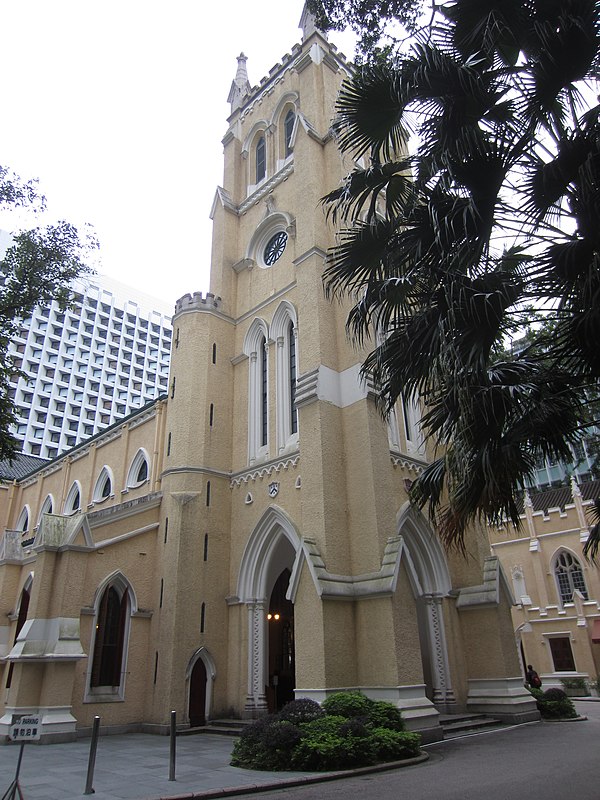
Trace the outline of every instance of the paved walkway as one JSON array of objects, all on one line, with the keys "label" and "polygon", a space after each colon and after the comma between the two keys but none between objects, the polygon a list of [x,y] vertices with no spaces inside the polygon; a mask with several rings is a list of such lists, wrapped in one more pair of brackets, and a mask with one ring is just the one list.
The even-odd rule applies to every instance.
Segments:
[{"label": "paved walkway", "polygon": [[[313,773],[278,773],[244,770],[229,766],[230,755],[234,740],[230,737],[209,735],[177,737],[176,782],[169,781],[169,737],[140,734],[117,735],[99,738],[94,778],[95,800],[141,800],[166,798],[218,797],[234,792],[239,794],[297,782],[303,784],[326,776],[317,776]],[[90,741],[86,739],[72,743],[40,746],[29,744],[25,746],[20,775],[20,786],[25,800],[62,800],[84,797]],[[0,746],[0,798],[5,793],[14,777],[19,753],[18,745]],[[600,704],[594,704],[594,710],[600,719]],[[584,703],[580,707],[581,713],[588,713]],[[427,764],[423,764],[418,770],[427,770]],[[489,735],[491,747],[495,733]],[[511,732],[503,730],[504,737]]]},{"label": "paved walkway", "polygon": [[[128,734],[99,737],[93,783],[95,800],[141,800],[162,798],[202,796],[213,790],[217,796],[225,794],[224,789],[263,787],[295,778],[315,778],[315,773],[276,773],[239,769],[229,765],[234,739],[228,736],[208,735],[177,737],[176,782],[169,781],[169,737],[144,734]],[[25,800],[64,800],[83,797],[86,784],[90,739],[84,739],[71,743],[45,745],[25,744],[19,782]],[[19,744],[0,747],[0,798],[5,792],[14,778],[19,752]]]}]

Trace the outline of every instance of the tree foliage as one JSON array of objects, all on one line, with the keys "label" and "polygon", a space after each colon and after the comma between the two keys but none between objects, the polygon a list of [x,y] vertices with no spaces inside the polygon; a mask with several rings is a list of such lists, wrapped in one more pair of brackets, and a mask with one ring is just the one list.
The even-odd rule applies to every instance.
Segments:
[{"label": "tree foliage", "polygon": [[[0,258],[0,459],[12,459],[17,449],[17,442],[9,430],[16,420],[14,405],[9,392],[9,380],[21,371],[8,351],[10,342],[18,332],[24,319],[28,317],[36,306],[48,304],[55,299],[65,308],[71,299],[71,282],[89,271],[86,261],[90,249],[96,247],[95,238],[87,232],[84,239],[74,226],[64,221],[54,223],[12,233],[12,242]],[[34,181],[25,181],[5,167],[0,166],[0,209],[22,209],[37,218],[45,211],[45,200]]]},{"label": "tree foliage", "polygon": [[321,30],[343,30],[350,27],[358,37],[358,49],[362,56],[367,58],[379,48],[382,41],[395,42],[394,36],[390,36],[390,28],[398,24],[408,31],[414,31],[425,4],[424,0],[308,0],[307,4],[310,11],[314,14],[317,25]]},{"label": "tree foliage", "polygon": [[[519,497],[539,458],[570,461],[571,449],[590,422],[588,397],[596,397],[600,372],[600,110],[588,84],[598,77],[599,4],[591,0],[457,0],[440,7],[430,27],[416,35],[409,53],[359,68],[340,93],[334,127],[340,149],[354,158],[355,167],[342,184],[323,199],[329,215],[340,227],[336,246],[329,252],[324,281],[329,295],[346,295],[353,299],[347,330],[358,343],[377,342],[362,368],[378,383],[383,411],[390,412],[400,396],[419,396],[424,400],[423,431],[437,448],[437,456],[413,485],[412,500],[428,510],[446,544],[463,547],[465,528],[475,520],[519,522]],[[502,347],[507,337],[517,337],[533,308],[542,309],[553,324],[542,327],[527,348],[507,356]]]}]

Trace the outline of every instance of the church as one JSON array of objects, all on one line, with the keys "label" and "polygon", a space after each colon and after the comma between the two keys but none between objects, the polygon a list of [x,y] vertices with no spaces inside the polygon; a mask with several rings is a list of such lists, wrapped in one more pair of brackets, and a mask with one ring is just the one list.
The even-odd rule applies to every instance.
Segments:
[{"label": "church", "polygon": [[400,403],[391,419],[383,420],[376,407],[373,387],[359,379],[363,353],[346,338],[346,307],[325,299],[322,282],[325,254],[335,240],[319,201],[350,170],[329,131],[337,94],[352,67],[304,11],[301,21],[302,37],[258,85],[250,85],[245,55],[240,55],[229,95],[231,110],[224,139],[224,178],[214,197],[211,292],[184,295],[175,307],[168,393],[55,459],[3,478],[0,487],[0,736],[5,737],[15,716],[36,712],[42,717],[42,741],[63,741],[88,734],[97,714],[104,732],[144,731],[166,733],[172,709],[182,729],[223,717],[257,718],[300,696],[320,701],[339,689],[356,689],[399,706],[409,727],[429,742],[442,738],[439,714],[465,710],[488,712],[512,723],[538,719],[535,704],[524,686],[510,614],[512,593],[482,527],[467,534],[465,555],[445,552],[427,518],[408,503],[408,489],[431,455],[419,434],[419,404]]}]

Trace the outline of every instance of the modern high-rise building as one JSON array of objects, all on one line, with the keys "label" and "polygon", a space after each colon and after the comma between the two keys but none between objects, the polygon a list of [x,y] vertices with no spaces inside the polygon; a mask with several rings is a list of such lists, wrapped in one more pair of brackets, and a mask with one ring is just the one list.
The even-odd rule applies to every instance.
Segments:
[{"label": "modern high-rise building", "polygon": [[30,318],[24,320],[9,350],[23,374],[15,379],[10,388],[17,412],[17,422],[12,431],[26,454],[52,459],[167,391],[171,340],[170,309],[166,304],[104,276],[94,275],[76,282],[74,304],[63,311],[57,303],[36,308]]}]

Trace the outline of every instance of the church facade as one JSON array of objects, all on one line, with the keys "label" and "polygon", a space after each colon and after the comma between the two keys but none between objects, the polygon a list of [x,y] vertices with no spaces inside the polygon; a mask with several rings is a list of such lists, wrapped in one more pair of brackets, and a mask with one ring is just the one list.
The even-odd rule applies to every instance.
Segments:
[{"label": "church facade", "polygon": [[230,93],[231,113],[224,142],[224,181],[214,197],[211,292],[184,296],[175,305],[169,393],[59,458],[0,486],[0,681],[0,735],[5,735],[14,716],[38,710],[47,741],[85,734],[98,714],[104,730],[166,731],[172,709],[182,727],[225,716],[258,717],[298,696],[321,700],[341,687],[357,689],[400,706],[409,727],[430,740],[440,739],[439,713],[460,710],[488,711],[513,722],[538,718],[535,705],[523,684],[510,614],[511,592],[483,529],[468,533],[465,556],[445,553],[428,521],[408,503],[407,489],[429,457],[418,432],[418,409],[405,402],[387,423],[377,411],[372,387],[358,379],[362,356],[345,336],[345,307],[324,298],[322,276],[326,249],[335,241],[318,201],[348,170],[329,132],[336,94],[351,67],[304,13],[303,38],[257,87],[250,87],[243,54]]},{"label": "church facade", "polygon": [[542,678],[544,688],[556,688],[597,694],[600,671],[600,576],[597,563],[585,557],[584,548],[588,540],[591,518],[589,513],[600,494],[600,480],[589,480],[578,483],[573,475],[570,486],[559,485],[540,492],[529,491],[524,497],[521,526],[517,529],[509,524],[489,529],[492,550],[499,558],[506,574],[511,582],[516,603],[512,610],[516,641],[522,656],[523,670],[531,663]]}]

